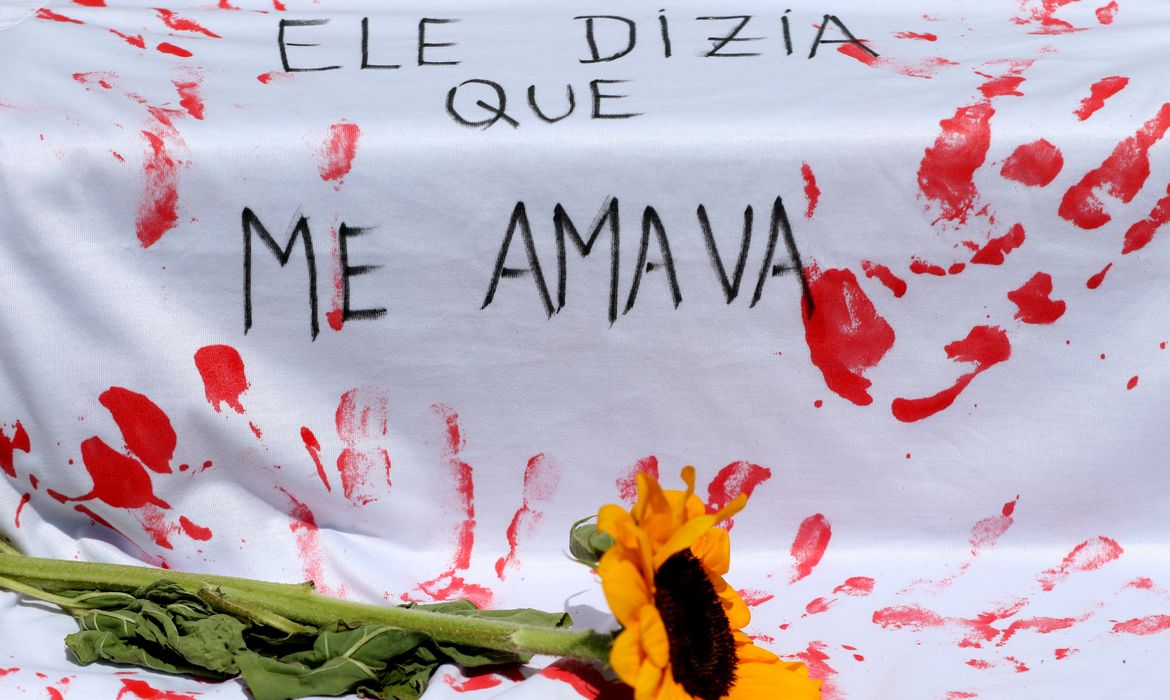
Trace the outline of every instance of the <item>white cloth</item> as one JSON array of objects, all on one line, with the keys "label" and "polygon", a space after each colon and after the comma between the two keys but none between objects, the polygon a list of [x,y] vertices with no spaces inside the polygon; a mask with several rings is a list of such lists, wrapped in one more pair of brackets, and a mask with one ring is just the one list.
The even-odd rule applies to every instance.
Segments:
[{"label": "white cloth", "polygon": [[[1149,697],[1168,683],[1170,573],[1166,555],[1167,286],[1170,153],[1163,53],[1170,7],[1154,0],[838,3],[654,3],[235,1],[168,4],[110,1],[0,6],[0,403],[3,529],[30,553],[296,581],[312,577],[323,591],[371,602],[469,595],[497,606],[570,607],[588,624],[607,624],[597,581],[563,556],[568,524],[620,498],[638,464],[677,489],[679,468],[696,465],[701,496],[722,500],[753,486],[749,508],[734,520],[732,583],[748,592],[759,642],[827,678],[826,699]],[[123,697],[127,677],[202,698],[244,696],[241,687],[72,665],[60,644],[73,622],[4,594],[0,636],[0,695],[54,688],[73,697]],[[613,60],[591,62],[586,15],[623,15],[636,29],[636,46]],[[474,697],[579,697],[570,683],[546,678],[482,682]],[[630,23],[598,16],[591,21],[598,59],[627,49]],[[427,697],[455,697],[458,672],[444,670]],[[612,273],[611,197],[619,215],[616,280]],[[747,206],[754,216],[744,264],[737,268]],[[480,128],[499,96],[509,117]],[[601,224],[585,258],[564,219],[584,241]],[[797,250],[812,303],[803,309]]]}]

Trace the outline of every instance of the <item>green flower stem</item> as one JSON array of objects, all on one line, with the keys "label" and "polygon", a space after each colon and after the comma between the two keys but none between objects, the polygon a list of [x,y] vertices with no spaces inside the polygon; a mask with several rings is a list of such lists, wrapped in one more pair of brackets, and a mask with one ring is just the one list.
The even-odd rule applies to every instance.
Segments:
[{"label": "green flower stem", "polygon": [[371,605],[332,598],[315,593],[309,584],[282,584],[234,577],[163,570],[144,567],[28,557],[0,552],[0,576],[45,592],[73,590],[132,591],[163,578],[174,581],[196,595],[204,588],[221,587],[231,600],[245,606],[255,606],[297,623],[322,628],[336,621],[378,623],[425,633],[439,642],[460,643],[522,654],[542,654],[592,660],[607,660],[612,642],[611,637],[588,630],[549,629],[474,616],[434,612],[421,608]]}]

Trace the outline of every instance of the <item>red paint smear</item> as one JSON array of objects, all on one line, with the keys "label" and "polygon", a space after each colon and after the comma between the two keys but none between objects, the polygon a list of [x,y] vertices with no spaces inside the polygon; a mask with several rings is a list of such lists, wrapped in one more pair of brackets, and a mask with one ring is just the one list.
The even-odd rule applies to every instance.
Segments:
[{"label": "red paint smear", "polygon": [[959,377],[952,386],[928,397],[917,399],[895,398],[891,406],[893,414],[900,421],[911,422],[923,419],[948,408],[977,375],[994,365],[1007,360],[1012,351],[1005,331],[995,326],[975,326],[966,338],[952,342],[945,347],[948,358],[960,362],[976,362],[974,370]]},{"label": "red paint smear", "polygon": [[1095,229],[1109,222],[1112,218],[1104,209],[1096,191],[1103,189],[1126,204],[1131,201],[1144,184],[1149,175],[1150,169],[1148,153],[1150,148],[1163,137],[1170,125],[1170,103],[1165,103],[1154,118],[1146,122],[1136,134],[1121,141],[1099,167],[1088,172],[1078,183],[1067,190],[1062,200],[1059,211],[1061,217],[1084,229]]},{"label": "red paint smear", "polygon": [[904,39],[921,40],[933,42],[937,41],[937,35],[930,33],[907,32],[898,32],[893,34],[894,38]]},{"label": "red paint smear", "polygon": [[819,597],[809,602],[806,606],[805,611],[806,609],[805,615],[812,615],[827,612],[837,601],[837,599],[827,599],[824,597]]},{"label": "red paint smear", "polygon": [[1054,650],[1054,656],[1056,660],[1062,660],[1066,658],[1071,654],[1076,652],[1079,650],[1068,648],[1061,648]]},{"label": "red paint smear", "polygon": [[991,78],[979,86],[979,90],[985,97],[989,98],[1005,96],[1021,96],[1024,94],[1017,89],[1025,80],[1025,78],[1015,74],[1009,73],[1002,76]]},{"label": "red paint smear", "polygon": [[965,700],[978,697],[976,693],[964,691],[949,691],[944,699],[945,700]]},{"label": "red paint smear", "polygon": [[959,64],[957,62],[939,57],[931,57],[925,58],[914,64],[899,62],[887,58],[874,56],[855,44],[849,43],[838,47],[838,52],[871,67],[886,69],[904,76],[930,79],[934,77],[939,69]]},{"label": "red paint smear", "polygon": [[1153,634],[1170,629],[1170,615],[1152,615],[1116,623],[1112,628],[1112,632],[1144,636]]},{"label": "red paint smear", "polygon": [[145,49],[145,39],[140,35],[128,35],[114,29],[108,29],[109,32],[121,38],[129,44],[140,49]]},{"label": "red paint smear", "polygon": [[637,473],[644,473],[656,479],[659,475],[659,464],[656,456],[652,455],[638,460],[628,471],[625,476],[618,478],[615,483],[622,501],[630,503],[636,499],[637,493]]},{"label": "red paint smear", "polygon": [[875,583],[875,579],[868,577],[859,576],[846,579],[843,583],[834,589],[832,593],[842,593],[849,596],[860,597],[866,596],[872,593]]},{"label": "red paint smear", "polygon": [[126,447],[147,467],[158,473],[172,473],[170,463],[177,444],[177,436],[167,415],[152,401],[146,396],[121,387],[112,387],[99,396],[99,401],[110,413],[121,431]]},{"label": "red paint smear", "polygon": [[193,695],[161,690],[154,688],[144,681],[133,679],[120,679],[123,686],[114,700],[123,700],[130,695],[145,700],[197,700]]},{"label": "red paint smear", "polygon": [[72,78],[77,82],[86,85],[96,83],[104,89],[110,89],[113,87],[112,82],[118,78],[118,73],[111,71],[92,71],[88,72],[76,72],[72,74]]},{"label": "red paint smear", "polygon": [[1019,498],[1006,503],[1003,507],[1000,515],[984,518],[973,525],[970,536],[971,554],[976,557],[982,548],[994,546],[998,540],[1011,526],[1014,522],[1012,515]]},{"label": "red paint smear", "polygon": [[1139,378],[1136,374],[1128,380],[1127,385],[1127,390],[1132,390],[1138,385]]},{"label": "red paint smear", "polygon": [[805,519],[800,526],[790,550],[791,555],[795,561],[794,574],[789,582],[793,583],[808,576],[821,560],[831,539],[831,526],[822,514],[815,514]]},{"label": "red paint smear", "polygon": [[810,641],[805,651],[793,655],[804,662],[808,668],[810,678],[824,681],[820,689],[822,700],[840,700],[839,692],[832,680],[838,672],[827,663],[830,657],[824,652],[828,645],[820,641]]},{"label": "red paint smear", "polygon": [[1127,583],[1125,588],[1131,588],[1143,590],[1154,590],[1156,587],[1152,579],[1147,577],[1140,577]]},{"label": "red paint smear", "polygon": [[138,513],[138,518],[143,528],[157,545],[166,549],[174,549],[169,539],[170,535],[180,531],[181,527],[167,522],[163,511],[153,506],[147,506]]},{"label": "red paint smear", "polygon": [[896,298],[902,297],[907,292],[907,283],[903,280],[892,273],[888,267],[865,260],[861,264],[867,278],[876,278],[893,293]]},{"label": "red paint smear", "polygon": [[19,420],[14,425],[11,439],[0,425],[0,467],[9,477],[16,478],[16,473],[14,466],[14,452],[19,450],[27,454],[31,452],[31,444],[28,434]]},{"label": "red paint smear", "polygon": [[106,7],[105,0],[72,0],[74,4],[87,7]]},{"label": "red paint smear", "polygon": [[[419,584],[419,589],[432,599],[438,601],[443,601],[455,599],[466,599],[471,601],[481,608],[491,608],[494,595],[491,590],[481,585],[468,583],[461,577],[454,575],[454,570],[449,570],[434,579]],[[445,586],[439,587],[445,581]]]},{"label": "red paint smear", "polygon": [[457,529],[456,548],[452,564],[454,570],[468,569],[470,563],[470,559],[474,543],[475,516],[473,471],[471,466],[459,458],[465,443],[459,424],[459,416],[454,410],[447,406],[436,404],[431,408],[445,421],[447,442],[443,452],[455,482],[455,488],[460,498],[463,520]]},{"label": "red paint smear", "polygon": [[185,516],[179,516],[179,523],[185,533],[192,539],[202,541],[210,540],[213,535],[212,531],[208,528],[200,526],[192,522]]},{"label": "red paint smear", "polygon": [[999,237],[990,239],[985,245],[977,250],[970,261],[974,264],[999,265],[1003,263],[1006,255],[1021,245],[1025,239],[1025,231],[1019,223],[1013,225],[1007,234]]},{"label": "red paint smear", "polygon": [[36,17],[40,19],[48,20],[65,23],[86,24],[82,21],[58,14],[46,8],[41,8],[36,12]]},{"label": "red paint smear", "polygon": [[939,121],[942,129],[933,146],[926,149],[918,171],[918,185],[923,196],[938,203],[941,208],[940,219],[965,223],[975,203],[978,194],[973,180],[974,172],[983,164],[990,145],[990,119],[996,113],[989,101],[958,108],[953,117]]},{"label": "red paint smear", "polygon": [[328,137],[321,150],[322,159],[319,167],[320,175],[323,180],[334,180],[340,184],[344,176],[350,172],[356,154],[357,144],[361,134],[361,130],[357,124],[345,123],[331,124]]},{"label": "red paint smear", "polygon": [[1126,231],[1122,253],[1126,254],[1142,248],[1150,242],[1160,227],[1170,222],[1170,185],[1167,185],[1167,195],[1158,200],[1146,219],[1134,224]]},{"label": "red paint smear", "polygon": [[1062,169],[1064,161],[1061,152],[1052,144],[1044,139],[1018,146],[1005,161],[1000,172],[1002,176],[1029,186],[1044,187],[1051,183]]},{"label": "red paint smear", "polygon": [[161,42],[155,48],[160,52],[165,53],[185,58],[194,55],[190,51],[186,49],[168,42]]},{"label": "red paint smear", "polygon": [[1024,630],[1034,631],[1040,634],[1049,634],[1056,631],[1070,628],[1086,618],[1070,618],[1037,617],[1013,621],[1007,629],[1003,631],[1001,640],[995,645],[1003,646],[1018,632]]},{"label": "red paint smear", "polygon": [[852,43],[848,43],[838,47],[838,52],[854,59],[868,66],[873,67],[879,64],[879,57],[873,55]]},{"label": "red paint smear", "polygon": [[[1054,16],[1055,12],[1066,5],[1080,0],[1039,0],[1038,6],[1031,8],[1031,17],[1018,17],[1013,20],[1018,24],[1026,24],[1038,22],[1042,27],[1029,33],[1031,34],[1046,35],[1056,35],[1085,30],[1082,28],[1078,28],[1066,21],[1058,19]],[[1021,8],[1026,4],[1026,0],[1021,3]]]},{"label": "red paint smear", "polygon": [[174,12],[170,10],[160,8],[156,8],[157,15],[167,27],[177,31],[187,31],[202,34],[211,38],[222,38],[214,33],[192,20],[180,17]]},{"label": "red paint smear", "polygon": [[59,689],[50,686],[45,689],[48,695],[50,700],[64,700],[64,696]]},{"label": "red paint smear", "polygon": [[1087,289],[1097,289],[1105,278],[1106,274],[1113,264],[1111,261],[1100,271],[1089,278],[1086,282]]},{"label": "red paint smear", "polygon": [[1119,9],[1118,3],[1114,0],[1111,1],[1111,2],[1104,6],[1095,10],[1095,13],[1100,23],[1104,25],[1112,24]]},{"label": "red paint smear", "polygon": [[221,412],[221,404],[225,403],[239,414],[243,414],[245,410],[240,401],[240,395],[248,389],[250,385],[246,377],[244,363],[240,354],[235,348],[227,345],[208,345],[197,350],[194,355],[194,362],[203,382],[206,400],[212,405],[217,412]]},{"label": "red paint smear", "polygon": [[[772,476],[771,470],[761,466],[743,461],[738,461],[729,464],[722,468],[708,486],[707,513],[712,514],[723,508],[742,493],[750,499],[755,489]],[[726,521],[725,527],[729,530],[733,527],[734,522],[730,519]]]},{"label": "red paint smear", "polygon": [[279,71],[273,71],[258,75],[257,80],[265,85],[273,82],[289,82],[294,78],[293,74]]},{"label": "red paint smear", "polygon": [[1049,297],[1053,289],[1051,276],[1043,272],[1038,272],[1027,282],[1018,289],[1008,292],[1007,296],[1018,308],[1015,318],[1025,323],[1034,324],[1049,324],[1054,322],[1062,316],[1066,309],[1066,303],[1062,300],[1054,300]]},{"label": "red paint smear", "polygon": [[[74,510],[90,518],[96,523],[112,531],[120,536],[138,550],[141,559],[153,565],[164,569],[168,569],[169,565],[164,558],[150,554],[144,550],[135,542],[108,521],[93,511],[83,504],[74,505]],[[50,495],[63,503],[70,499],[56,497],[60,494],[56,494],[50,490]]]},{"label": "red paint smear", "polygon": [[315,435],[308,427],[302,426],[300,432],[301,437],[306,449],[309,453],[316,467],[318,477],[322,482],[328,491],[331,492],[331,486],[321,460],[320,453],[321,447]]},{"label": "red paint smear", "polygon": [[532,508],[531,502],[549,500],[556,491],[560,475],[555,463],[548,459],[541,452],[528,460],[524,475],[522,505],[515,513],[506,531],[506,537],[509,547],[506,556],[499,558],[495,565],[496,574],[501,581],[505,578],[504,569],[518,565],[518,553],[519,537],[522,525],[530,533],[542,516],[542,512]]},{"label": "red paint smear", "polygon": [[335,263],[332,270],[333,286],[332,309],[326,313],[328,325],[335,331],[341,331],[345,322],[344,309],[345,281],[340,256],[339,227],[335,225],[330,228],[331,254]]},{"label": "red paint smear", "polygon": [[180,105],[193,117],[199,120],[203,119],[205,106],[198,92],[201,83],[194,81],[172,81],[180,97]]},{"label": "red paint smear", "polygon": [[871,620],[885,629],[906,629],[917,632],[925,629],[949,627],[963,630],[964,634],[958,644],[959,648],[982,648],[983,643],[992,641],[1002,633],[992,624],[1011,617],[1029,603],[1026,599],[1020,599],[1014,603],[997,610],[978,613],[974,618],[946,618],[934,612],[917,605],[888,607],[874,612]]},{"label": "red paint smear", "polygon": [[875,611],[872,616],[872,622],[886,629],[908,629],[918,631],[926,628],[943,627],[946,623],[946,619],[936,613],[917,605],[888,607]]},{"label": "red paint smear", "polygon": [[455,677],[450,674],[444,674],[443,681],[453,690],[457,692],[465,692],[489,689],[501,685],[504,680],[500,677],[491,673],[484,673],[484,674],[471,677],[460,683]]},{"label": "red paint smear", "polygon": [[282,1],[278,0],[273,0],[273,5],[275,10],[280,11],[286,11],[286,7]]},{"label": "red paint smear", "polygon": [[737,590],[737,592],[748,607],[755,607],[774,599],[774,594],[765,591],[752,589]]},{"label": "red paint smear", "polygon": [[154,494],[150,477],[139,461],[115,451],[97,436],[85,440],[80,446],[83,462],[93,481],[93,487],[90,492],[73,500],[88,500],[96,498],[113,507],[124,508],[140,508],[150,504],[165,508],[171,507]]},{"label": "red paint smear", "polygon": [[392,463],[384,441],[388,433],[388,413],[389,397],[384,389],[368,387],[352,388],[341,396],[335,414],[335,423],[337,434],[344,447],[337,460],[337,467],[345,497],[356,505],[363,505],[377,500],[372,491],[375,479],[372,474],[374,467],[384,465],[384,478],[387,489],[391,486],[390,471]]},{"label": "red paint smear", "polygon": [[1117,559],[1123,554],[1124,550],[1115,540],[1099,535],[1076,546],[1062,561],[1059,567],[1042,572],[1037,579],[1044,591],[1052,591],[1059,582],[1065,581],[1073,572],[1083,572],[1095,570]]},{"label": "red paint smear", "polygon": [[965,268],[965,263],[957,262],[953,263],[948,267],[947,272],[950,275],[955,275],[961,273]]},{"label": "red paint smear", "polygon": [[17,672],[21,669],[18,667],[13,667],[6,669],[0,669],[0,677],[6,676],[11,673]]},{"label": "red paint smear", "polygon": [[632,699],[633,691],[630,687],[620,683],[610,681],[592,664],[582,661],[570,659],[561,659],[540,670],[539,675],[554,681],[564,682],[584,698],[595,700],[603,696],[612,700],[623,700]]},{"label": "red paint smear", "polygon": [[1128,85],[1129,78],[1124,76],[1111,76],[1100,79],[1090,87],[1090,95],[1082,100],[1079,107],[1074,113],[1080,121],[1085,121],[1096,112],[1105,106],[1105,101],[1119,92]]},{"label": "red paint smear", "polygon": [[976,659],[972,659],[965,662],[967,665],[977,669],[984,670],[988,669],[992,667],[992,665],[989,661]]},{"label": "red paint smear", "polygon": [[23,508],[31,500],[31,494],[26,492],[22,495],[18,505],[15,511],[14,520],[14,524],[16,528],[20,529],[20,516]]},{"label": "red paint smear", "polygon": [[946,271],[941,266],[929,263],[919,258],[913,258],[909,266],[909,270],[915,274],[927,274],[937,276],[946,276]]},{"label": "red paint smear", "polygon": [[148,248],[159,240],[163,235],[177,224],[178,216],[177,163],[170,155],[165,137],[153,132],[143,130],[142,133],[150,149],[143,165],[145,183],[143,197],[138,208],[136,226],[137,236],[143,248]]},{"label": "red paint smear", "polygon": [[895,333],[883,317],[878,314],[871,300],[859,286],[853,272],[848,269],[828,269],[822,273],[815,266],[806,269],[810,292],[815,304],[811,314],[807,300],[802,300],[805,335],[811,360],[821,371],[829,390],[858,405],[869,405],[873,400],[866,390],[872,385],[863,373],[878,363],[894,343]]},{"label": "red paint smear", "polygon": [[806,162],[801,165],[801,171],[804,182],[804,192],[808,203],[805,215],[807,219],[811,219],[813,216],[818,203],[821,192],[817,185],[815,176],[810,166]]},{"label": "red paint smear", "polygon": [[314,583],[316,590],[321,593],[340,597],[344,595],[344,588],[334,590],[325,584],[324,569],[324,553],[317,524],[313,514],[307,505],[301,502],[286,490],[280,489],[289,499],[291,504],[290,515],[293,519],[288,528],[294,535],[306,578]]}]

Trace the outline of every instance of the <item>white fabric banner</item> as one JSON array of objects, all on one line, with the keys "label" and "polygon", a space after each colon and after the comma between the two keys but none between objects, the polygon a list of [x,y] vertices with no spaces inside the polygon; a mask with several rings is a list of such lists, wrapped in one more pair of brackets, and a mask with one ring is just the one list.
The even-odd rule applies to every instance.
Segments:
[{"label": "white fabric banner", "polygon": [[[549,2],[228,0],[212,3],[77,0],[0,4],[0,463],[2,528],[28,553],[315,583],[321,591],[362,601],[445,600],[569,610],[582,625],[611,625],[596,579],[564,556],[568,525],[608,502],[632,502],[633,473],[647,470],[675,489],[683,465],[697,466],[701,496],[719,505],[746,491],[751,503],[734,521],[732,580],[753,607],[752,634],[783,657],[806,662],[830,699],[1155,697],[1170,680],[1167,441],[1170,252],[1160,236],[1170,218],[1170,104],[1163,57],[1170,5],[1152,0],[1002,0],[995,2]],[[243,698],[242,687],[71,663],[60,645],[71,619],[2,595],[0,695]],[[592,697],[614,689],[588,668],[536,664],[514,677],[438,673],[426,697]]]}]

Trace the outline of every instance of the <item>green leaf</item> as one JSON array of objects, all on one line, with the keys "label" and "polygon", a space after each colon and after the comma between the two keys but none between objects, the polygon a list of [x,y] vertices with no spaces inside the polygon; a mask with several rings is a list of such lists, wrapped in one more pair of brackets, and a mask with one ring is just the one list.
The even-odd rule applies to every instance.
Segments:
[{"label": "green leaf", "polygon": [[590,516],[574,523],[570,528],[569,549],[573,559],[592,568],[596,568],[602,555],[614,544],[613,538],[609,535],[598,530],[595,524],[589,521],[596,516]]},{"label": "green leaf", "polygon": [[161,581],[137,590],[132,596],[116,593],[81,593],[74,597],[88,606],[104,606],[76,615],[81,631],[67,636],[66,644],[80,663],[87,664],[99,660],[133,664],[170,673],[186,673],[217,679],[232,677],[240,672],[234,658],[247,649],[244,639],[245,624],[231,616],[212,612],[203,602],[174,583]]},{"label": "green leaf", "polygon": [[358,685],[381,689],[380,675],[395,658],[412,652],[429,639],[424,635],[383,625],[366,625],[350,630],[320,633],[311,650],[290,654],[277,659],[250,652],[239,655],[237,659],[242,677],[256,700],[284,700],[314,695],[339,695],[351,692]]}]

